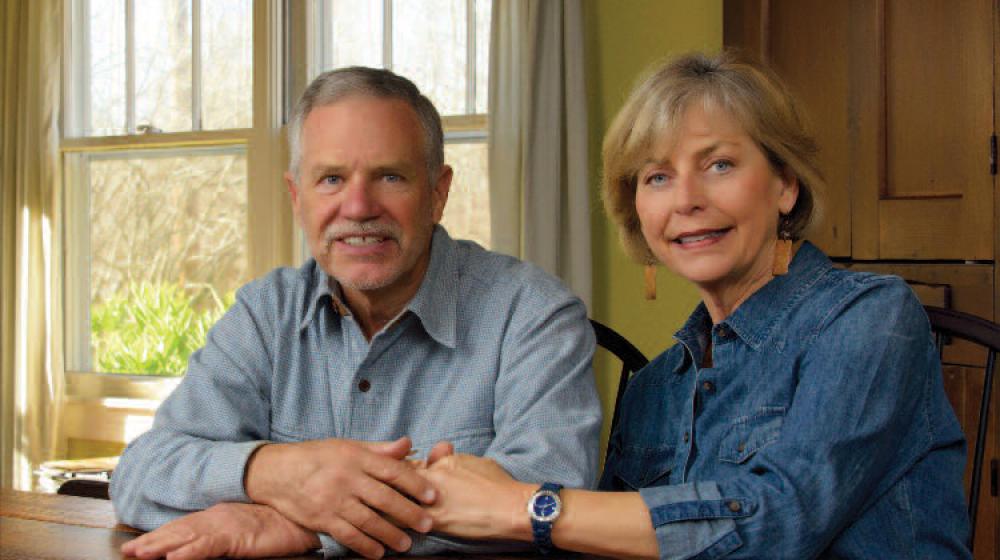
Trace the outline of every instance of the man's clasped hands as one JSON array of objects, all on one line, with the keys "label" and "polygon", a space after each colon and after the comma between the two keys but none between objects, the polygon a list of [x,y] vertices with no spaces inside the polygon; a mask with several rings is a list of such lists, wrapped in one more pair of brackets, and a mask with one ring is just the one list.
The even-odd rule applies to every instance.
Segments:
[{"label": "man's clasped hands", "polygon": [[[434,446],[425,459],[412,459],[412,442],[407,436],[392,442],[374,443],[335,439],[288,444],[268,444],[258,448],[247,464],[243,484],[252,503],[221,503],[203,511],[195,512],[168,523],[123,545],[122,553],[144,559],[165,557],[171,560],[220,557],[269,557],[301,554],[321,548],[319,533],[326,533],[341,544],[368,558],[383,557],[386,547],[401,553],[407,551],[413,543],[405,528],[421,533],[447,529],[450,512],[462,497],[461,487],[480,495],[492,484],[518,484],[492,460],[454,453],[453,445],[444,441]],[[448,476],[450,491],[440,492],[434,482]]]}]

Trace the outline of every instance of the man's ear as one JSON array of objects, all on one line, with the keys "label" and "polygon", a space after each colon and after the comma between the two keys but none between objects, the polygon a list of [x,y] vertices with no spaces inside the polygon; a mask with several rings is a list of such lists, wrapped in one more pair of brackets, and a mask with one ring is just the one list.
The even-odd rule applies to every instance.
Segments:
[{"label": "man's ear", "polygon": [[300,206],[298,187],[295,178],[290,171],[286,171],[283,176],[290,196],[294,217],[301,228],[302,223],[300,215],[299,204]]},{"label": "man's ear", "polygon": [[453,169],[447,165],[443,165],[439,175],[433,186],[432,198],[433,210],[433,221],[435,224],[439,223],[443,216],[443,212],[447,201],[453,176]]}]

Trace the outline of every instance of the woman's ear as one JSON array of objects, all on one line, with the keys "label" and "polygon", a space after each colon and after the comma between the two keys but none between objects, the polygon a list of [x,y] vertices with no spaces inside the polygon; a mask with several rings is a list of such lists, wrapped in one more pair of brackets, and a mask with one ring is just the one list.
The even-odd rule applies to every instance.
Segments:
[{"label": "woman's ear", "polygon": [[797,177],[791,170],[786,168],[778,178],[781,183],[781,189],[778,201],[779,210],[781,214],[786,214],[790,213],[796,204],[799,193],[799,182]]}]

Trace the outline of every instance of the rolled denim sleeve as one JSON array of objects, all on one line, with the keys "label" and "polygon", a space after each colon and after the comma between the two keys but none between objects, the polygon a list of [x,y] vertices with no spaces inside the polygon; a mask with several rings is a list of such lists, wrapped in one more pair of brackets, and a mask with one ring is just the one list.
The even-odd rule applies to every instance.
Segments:
[{"label": "rolled denim sleeve", "polygon": [[205,347],[192,354],[185,378],[157,411],[152,429],[136,439],[126,448],[111,480],[110,494],[119,520],[140,529],[151,530],[186,513],[205,509],[219,502],[249,502],[243,484],[246,462],[255,449],[266,442],[269,434],[269,407],[258,380],[270,368],[269,359],[262,343],[261,319],[253,316],[245,302],[245,291],[241,290],[234,305],[210,331]]},{"label": "rolled denim sleeve", "polygon": [[[752,514],[752,502],[744,499],[723,499],[717,483],[709,481],[668,486],[641,488],[639,492],[649,511],[651,520],[656,532],[660,558],[667,559],[706,558],[720,558],[740,547],[742,542],[736,529],[736,519]],[[696,556],[691,556],[691,551],[702,551]]]}]

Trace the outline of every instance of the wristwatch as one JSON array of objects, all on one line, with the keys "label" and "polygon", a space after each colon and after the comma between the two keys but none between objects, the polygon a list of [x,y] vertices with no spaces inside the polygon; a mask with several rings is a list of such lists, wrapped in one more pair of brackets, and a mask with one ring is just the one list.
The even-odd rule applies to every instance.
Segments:
[{"label": "wristwatch", "polygon": [[562,502],[558,492],[563,488],[561,484],[546,482],[529,498],[527,509],[530,516],[534,543],[542,554],[547,554],[554,548],[551,539],[552,524],[558,519],[562,509]]}]

